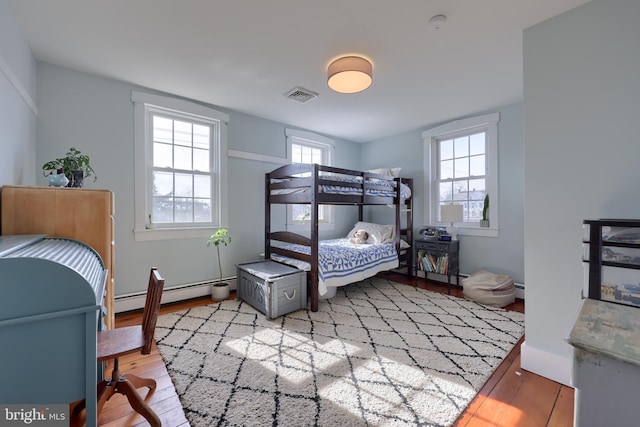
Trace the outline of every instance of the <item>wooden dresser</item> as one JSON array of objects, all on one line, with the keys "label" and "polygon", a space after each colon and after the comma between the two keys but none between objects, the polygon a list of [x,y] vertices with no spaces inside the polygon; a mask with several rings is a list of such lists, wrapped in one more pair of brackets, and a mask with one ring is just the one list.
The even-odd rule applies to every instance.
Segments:
[{"label": "wooden dresser", "polygon": [[110,190],[56,187],[18,186],[3,186],[1,192],[0,209],[1,235],[34,234],[44,234],[51,237],[64,237],[78,240],[90,246],[99,253],[108,272],[104,303],[107,312],[105,322],[108,329],[113,329],[115,312],[114,301],[114,201],[113,194]]}]

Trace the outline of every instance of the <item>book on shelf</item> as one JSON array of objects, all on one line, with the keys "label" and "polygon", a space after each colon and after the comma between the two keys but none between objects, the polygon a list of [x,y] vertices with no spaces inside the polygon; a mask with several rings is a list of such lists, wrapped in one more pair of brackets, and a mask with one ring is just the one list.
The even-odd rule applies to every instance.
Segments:
[{"label": "book on shelf", "polygon": [[448,274],[449,261],[448,260],[448,253],[440,256],[435,256],[431,253],[423,251],[418,251],[418,257],[417,264],[420,270],[440,274]]}]

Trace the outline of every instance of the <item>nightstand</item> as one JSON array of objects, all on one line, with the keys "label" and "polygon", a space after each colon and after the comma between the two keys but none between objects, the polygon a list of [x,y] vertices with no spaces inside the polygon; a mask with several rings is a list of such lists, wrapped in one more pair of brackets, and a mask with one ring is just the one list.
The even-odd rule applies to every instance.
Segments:
[{"label": "nightstand", "polygon": [[427,278],[429,273],[447,276],[448,292],[450,294],[451,286],[451,278],[454,274],[456,278],[456,284],[460,284],[459,277],[459,240],[450,241],[428,240],[418,239],[414,241],[414,258],[416,261],[415,268],[416,276]]}]

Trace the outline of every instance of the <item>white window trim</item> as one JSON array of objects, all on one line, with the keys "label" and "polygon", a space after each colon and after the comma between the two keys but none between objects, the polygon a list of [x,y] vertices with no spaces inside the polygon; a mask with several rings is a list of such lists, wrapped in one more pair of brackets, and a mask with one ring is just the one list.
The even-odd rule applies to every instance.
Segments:
[{"label": "white window trim", "polygon": [[208,238],[216,227],[160,228],[152,229],[146,228],[147,197],[146,190],[148,183],[147,165],[151,162],[151,154],[145,141],[145,131],[148,126],[148,119],[145,113],[145,105],[149,105],[172,110],[211,118],[220,121],[220,139],[217,156],[219,156],[220,164],[219,188],[220,200],[220,225],[228,224],[227,163],[227,127],[229,120],[228,115],[204,106],[184,100],[158,95],[132,91],[132,101],[134,105],[134,160],[135,164],[134,205],[134,237],[135,241],[163,240],[193,238]]},{"label": "white window trim", "polygon": [[[309,143],[328,147],[328,164],[332,165],[335,152],[335,141],[331,139],[313,132],[286,128],[285,133],[287,144],[287,160],[289,164],[292,163],[292,152],[291,148],[292,144],[298,140],[308,141]],[[309,231],[309,224],[290,223],[289,209],[286,209],[286,227],[288,231],[299,232]],[[328,214],[328,222],[318,224],[320,230],[335,230],[335,208],[329,205]]]},{"label": "white window trim", "polygon": [[436,211],[438,205],[434,205],[432,198],[436,193],[435,187],[437,166],[436,141],[456,133],[471,131],[475,129],[486,130],[487,134],[487,166],[486,185],[487,193],[490,197],[489,219],[490,227],[482,227],[469,223],[463,223],[455,224],[459,235],[494,237],[499,237],[498,208],[499,204],[498,181],[498,131],[499,113],[492,113],[479,116],[453,121],[437,127],[427,130],[422,133],[424,144],[423,149],[424,165],[429,167],[429,172],[424,174],[424,225],[450,225],[437,222],[438,215]]}]

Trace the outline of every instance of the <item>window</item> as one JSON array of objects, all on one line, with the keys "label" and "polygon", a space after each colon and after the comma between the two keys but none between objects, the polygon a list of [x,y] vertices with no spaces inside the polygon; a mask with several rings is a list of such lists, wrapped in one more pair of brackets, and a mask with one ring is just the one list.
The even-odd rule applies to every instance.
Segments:
[{"label": "window", "polygon": [[441,223],[440,206],[447,204],[463,204],[464,216],[463,223],[457,225],[459,234],[497,236],[498,222],[498,209],[489,209],[489,228],[480,228],[479,223],[482,218],[483,201],[486,193],[490,195],[491,206],[498,206],[497,133],[497,123],[500,117],[497,113],[452,122],[423,132],[425,147],[425,169],[431,172],[424,175],[429,180],[425,184],[425,188],[429,189],[429,196],[425,198],[425,224]]},{"label": "window", "polygon": [[[286,131],[288,147],[288,158],[291,163],[306,163],[327,165],[331,165],[331,158],[334,145],[334,141],[319,135],[310,132],[288,129]],[[287,216],[287,221],[288,225],[301,225],[306,223],[310,218],[310,205],[288,205]],[[318,211],[318,221],[321,226],[333,223],[333,208],[328,205],[320,205]]]},{"label": "window", "polygon": [[[226,195],[223,184],[226,170],[226,156],[221,155],[226,151],[226,129],[227,115],[194,103],[161,96],[132,92],[135,107],[136,179],[136,240],[208,236],[212,228],[221,227],[227,217],[223,208]],[[153,231],[154,237],[150,237],[143,231]]]}]

